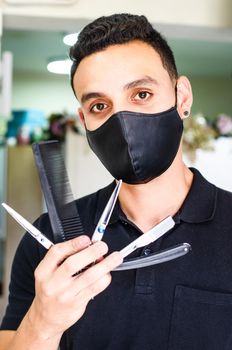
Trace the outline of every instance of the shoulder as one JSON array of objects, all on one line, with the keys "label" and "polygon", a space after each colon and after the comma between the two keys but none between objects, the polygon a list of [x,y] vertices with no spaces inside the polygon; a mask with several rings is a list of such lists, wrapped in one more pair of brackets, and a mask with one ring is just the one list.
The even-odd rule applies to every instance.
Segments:
[{"label": "shoulder", "polygon": [[216,187],[217,191],[217,211],[222,214],[224,215],[228,215],[228,220],[229,218],[232,222],[232,192]]},{"label": "shoulder", "polygon": [[[104,205],[108,198],[108,196],[112,190],[113,182],[107,186],[95,192],[80,198],[75,201],[84,231],[87,234],[92,232],[95,226],[95,221],[97,211],[101,211],[102,205]],[[35,221],[34,225],[49,239],[53,242],[53,234],[49,217],[48,213],[44,213]],[[44,248],[42,247],[40,250]]]},{"label": "shoulder", "polygon": [[218,188],[220,187],[215,186],[216,195],[215,202],[214,214],[212,218],[211,225],[212,225],[210,229],[212,234],[212,232],[220,233],[220,237],[221,243],[222,245],[224,241],[225,246],[228,245],[228,242],[231,242],[232,226],[232,194],[231,192],[224,189]]},{"label": "shoulder", "polygon": [[91,194],[85,196],[76,200],[76,203],[81,220],[85,230],[86,231],[92,230],[95,224],[96,219],[96,215],[97,217],[100,211],[101,212],[105,205],[112,191],[112,189],[115,185],[113,181],[112,183],[103,188],[102,188],[95,192]]},{"label": "shoulder", "polygon": [[95,192],[88,195],[82,197],[76,200],[77,206],[78,204],[78,208],[87,207],[91,207],[98,204],[96,203],[103,198],[108,196],[109,193],[110,195],[112,191],[112,187],[113,189],[115,185],[115,181],[114,181],[112,182],[106,186],[100,189]]},{"label": "shoulder", "polygon": [[231,202],[232,204],[232,192],[218,187],[216,187],[217,189],[218,194],[218,198],[223,201]]},{"label": "shoulder", "polygon": [[101,189],[95,192],[80,198],[76,200],[76,202],[78,209],[79,210],[81,211],[86,208],[90,208],[89,209],[97,205],[98,197],[99,197],[99,193],[105,189]]}]

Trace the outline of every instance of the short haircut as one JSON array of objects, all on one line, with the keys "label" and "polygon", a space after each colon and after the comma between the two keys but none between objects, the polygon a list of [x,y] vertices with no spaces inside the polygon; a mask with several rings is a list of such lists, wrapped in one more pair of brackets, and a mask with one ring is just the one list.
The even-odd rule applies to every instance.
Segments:
[{"label": "short haircut", "polygon": [[171,79],[177,79],[178,74],[173,53],[166,40],[162,37],[160,33],[154,29],[145,16],[134,15],[125,13],[121,14],[116,14],[109,16],[103,16],[86,25],[79,34],[77,42],[70,48],[70,57],[73,62],[71,69],[71,85],[74,92],[73,79],[77,68],[82,59],[92,54],[103,50],[112,45],[122,44],[130,42],[135,40],[139,40],[148,44],[153,47],[160,57],[164,68],[167,70]]}]

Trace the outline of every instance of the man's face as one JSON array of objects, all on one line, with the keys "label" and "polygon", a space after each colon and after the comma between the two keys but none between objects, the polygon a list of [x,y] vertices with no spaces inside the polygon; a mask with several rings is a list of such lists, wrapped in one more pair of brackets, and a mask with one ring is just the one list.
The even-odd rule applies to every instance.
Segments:
[{"label": "man's face", "polygon": [[88,56],[81,61],[74,76],[74,88],[78,99],[81,105],[80,114],[83,116],[85,124],[88,130],[94,130],[101,126],[112,114],[123,110],[148,113],[155,113],[164,111],[174,106],[176,101],[175,90],[175,82],[170,77],[162,63],[159,54],[149,45],[140,41],[134,41],[126,44],[110,46],[106,49]]}]

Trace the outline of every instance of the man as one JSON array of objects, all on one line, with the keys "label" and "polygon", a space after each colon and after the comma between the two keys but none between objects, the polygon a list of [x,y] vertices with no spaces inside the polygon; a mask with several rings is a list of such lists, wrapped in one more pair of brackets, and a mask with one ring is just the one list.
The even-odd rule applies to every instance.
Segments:
[{"label": "man", "polygon": [[[144,16],[121,14],[98,19],[84,28],[71,51],[73,63],[71,78],[73,90],[81,105],[79,112],[81,119],[85,126],[89,144],[114,177],[123,180],[118,202],[114,210],[103,241],[91,245],[87,235],[56,245],[46,252],[26,234],[16,253],[12,273],[9,304],[1,326],[0,349],[18,350],[57,349],[58,345],[62,349],[91,350],[132,350],[231,349],[232,341],[232,237],[232,195],[207,182],[196,169],[188,169],[183,162],[181,147],[182,120],[189,115],[192,102],[191,86],[187,78],[178,76],[172,52],[164,39],[153,29]],[[144,256],[186,241],[192,245],[192,252],[180,258],[164,263],[140,269],[109,273],[122,262],[119,250],[168,216],[173,216],[176,226],[157,241],[135,252],[133,256]],[[112,185],[77,201],[78,207],[85,231],[90,237],[114,186]],[[48,238],[52,237],[48,216],[44,214],[37,222],[37,226]],[[74,274],[96,260],[99,262],[79,275]],[[102,259],[109,249],[110,254]]]}]

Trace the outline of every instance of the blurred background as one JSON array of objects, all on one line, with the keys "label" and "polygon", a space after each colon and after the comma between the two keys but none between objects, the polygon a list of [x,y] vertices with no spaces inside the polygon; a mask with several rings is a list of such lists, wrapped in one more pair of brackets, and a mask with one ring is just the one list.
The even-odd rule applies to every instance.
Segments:
[{"label": "blurred background", "polygon": [[[62,41],[67,34],[75,33],[75,39],[80,30],[90,21],[100,16],[123,12],[146,15],[156,28],[166,37],[174,52],[179,74],[187,75],[192,83],[194,102],[191,113],[191,117],[186,120],[184,140],[185,161],[188,165],[197,167],[208,180],[225,189],[232,190],[232,37],[232,2],[228,0],[142,0],[120,0],[116,1],[104,0],[0,0],[0,202],[4,201],[16,209],[29,220],[33,221],[45,208],[31,149],[31,142],[42,140],[57,139],[62,142],[66,164],[74,194],[76,198],[97,190],[111,181],[111,177],[91,152],[86,142],[83,130],[77,118],[78,103],[71,90],[67,71],[69,46]],[[5,309],[11,262],[16,248],[23,234],[23,230],[0,209],[0,319]],[[61,61],[59,66],[50,66],[53,61]]]}]

